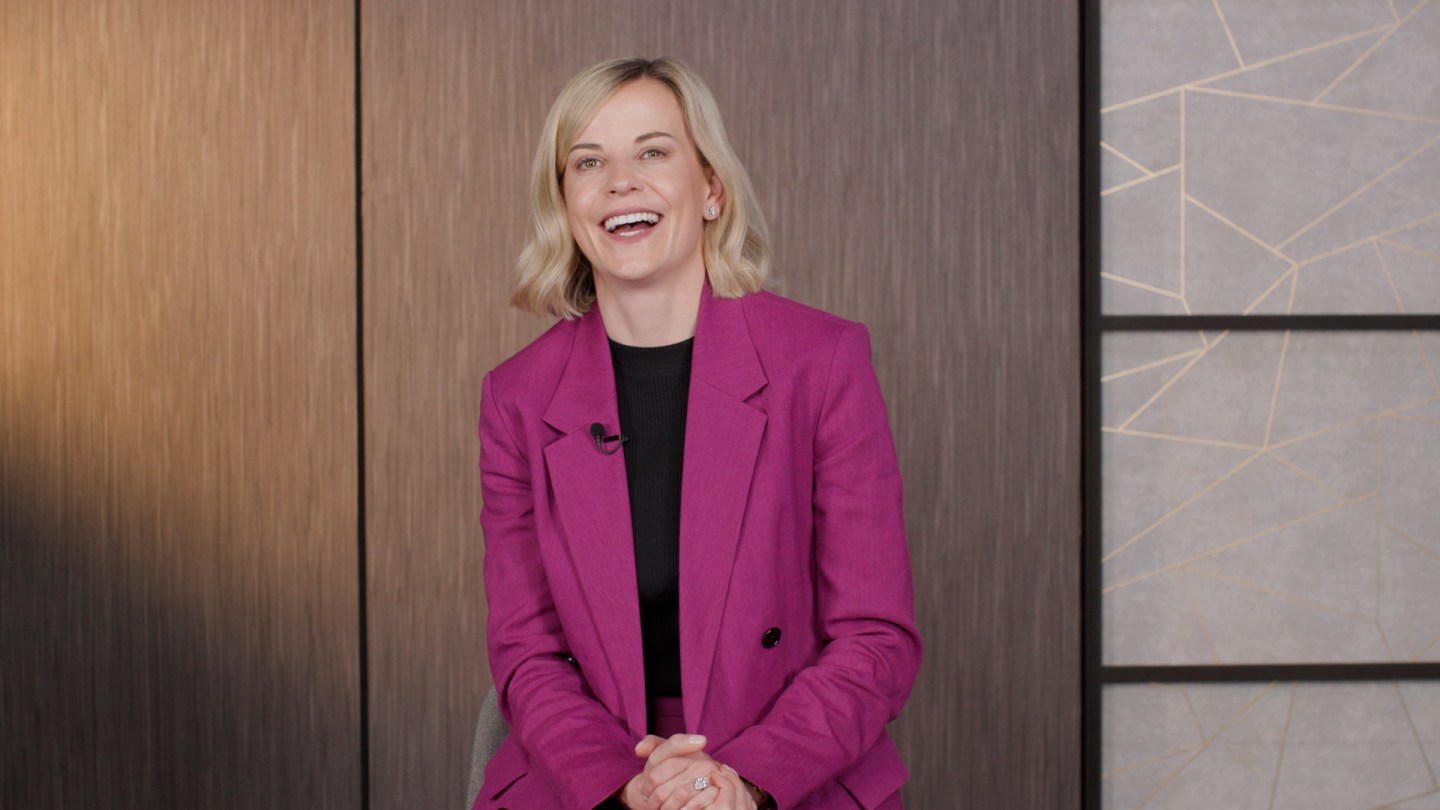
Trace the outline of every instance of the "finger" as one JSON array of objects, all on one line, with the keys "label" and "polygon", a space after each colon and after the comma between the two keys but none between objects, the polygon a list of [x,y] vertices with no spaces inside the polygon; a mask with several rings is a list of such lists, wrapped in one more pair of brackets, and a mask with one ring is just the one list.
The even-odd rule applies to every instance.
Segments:
[{"label": "finger", "polygon": [[654,735],[648,734],[638,742],[635,748],[635,753],[642,758],[648,758],[653,751],[662,743],[664,742],[664,738]]},{"label": "finger", "polygon": [[705,808],[712,808],[719,794],[719,789],[712,785],[694,796],[691,800],[685,803],[680,810],[702,810]]},{"label": "finger", "polygon": [[641,774],[642,793],[648,800],[653,794],[659,797],[656,801],[662,801],[677,789],[687,779],[692,781],[697,777],[706,773],[713,767],[713,760],[700,751],[688,754],[676,755],[652,765],[647,763]]},{"label": "finger", "polygon": [[690,754],[673,757],[652,767],[648,767],[644,773],[645,781],[651,783],[646,795],[654,797],[657,804],[662,804],[677,795],[682,801],[689,796],[690,786],[700,777],[706,777],[715,767],[715,762],[703,753],[698,752]]},{"label": "finger", "polygon": [[683,810],[687,808],[707,807],[712,803],[715,790],[710,775],[703,771],[691,771],[663,787],[674,787],[664,802],[659,805],[660,810]]},{"label": "finger", "polygon": [[740,798],[735,782],[727,774],[717,773],[712,776],[716,793],[716,797],[709,806],[713,810],[735,810],[740,806],[739,802]]},{"label": "finger", "polygon": [[703,749],[707,741],[703,735],[687,734],[676,734],[667,739],[655,748],[647,757],[647,768],[673,756],[693,753]]}]

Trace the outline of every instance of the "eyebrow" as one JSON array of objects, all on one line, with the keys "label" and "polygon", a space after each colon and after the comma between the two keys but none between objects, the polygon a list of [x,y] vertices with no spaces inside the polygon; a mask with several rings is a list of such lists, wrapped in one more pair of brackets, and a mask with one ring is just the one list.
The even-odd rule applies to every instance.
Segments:
[{"label": "eyebrow", "polygon": [[[652,131],[636,137],[634,142],[638,143],[660,137],[668,138],[675,140],[674,136],[667,132],[661,131]],[[600,145],[592,143],[577,143],[571,147],[570,152],[580,149],[592,149],[601,150]]]}]

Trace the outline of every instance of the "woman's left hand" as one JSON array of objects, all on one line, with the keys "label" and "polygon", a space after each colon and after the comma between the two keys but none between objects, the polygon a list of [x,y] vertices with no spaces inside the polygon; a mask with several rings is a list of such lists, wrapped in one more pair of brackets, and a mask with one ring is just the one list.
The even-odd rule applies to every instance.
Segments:
[{"label": "woman's left hand", "polygon": [[[637,754],[647,757],[647,763],[640,777],[642,795],[647,801],[646,807],[656,810],[696,810],[700,808],[714,808],[718,810],[755,810],[755,805],[744,782],[734,770],[719,763],[703,751],[694,749],[693,736],[681,734],[666,740],[648,735],[637,748]],[[697,790],[696,784],[707,785]]]}]

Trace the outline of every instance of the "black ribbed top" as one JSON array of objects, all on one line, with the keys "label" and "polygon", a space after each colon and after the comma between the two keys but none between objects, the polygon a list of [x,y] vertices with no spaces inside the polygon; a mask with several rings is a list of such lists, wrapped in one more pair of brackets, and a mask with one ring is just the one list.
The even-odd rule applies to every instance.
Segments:
[{"label": "black ribbed top", "polygon": [[617,386],[620,431],[628,437],[623,450],[627,475],[639,598],[647,698],[681,696],[679,644],[679,551],[680,499],[685,429],[693,337],[679,343],[655,347],[636,347],[609,341]]}]

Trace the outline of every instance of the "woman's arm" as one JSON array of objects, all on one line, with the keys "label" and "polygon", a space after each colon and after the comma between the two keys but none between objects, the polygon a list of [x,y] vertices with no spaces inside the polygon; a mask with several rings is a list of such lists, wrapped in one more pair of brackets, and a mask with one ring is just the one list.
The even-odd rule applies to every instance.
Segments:
[{"label": "woman's arm", "polygon": [[790,807],[859,759],[878,740],[887,722],[895,718],[907,699],[921,661],[921,644],[913,619],[913,584],[904,530],[901,480],[881,391],[871,363],[868,331],[855,323],[841,333],[832,362],[815,439],[814,502],[817,608],[824,647],[815,664],[799,672],[764,719],[711,753],[715,759],[734,767],[743,777],[771,793],[780,808]]},{"label": "woman's arm", "polygon": [[567,808],[593,808],[603,803],[641,769],[642,761],[636,756],[633,740],[620,722],[594,698],[574,662],[552,599],[537,543],[529,464],[506,419],[489,373],[482,384],[480,432],[483,505],[481,518],[485,542],[484,575],[488,608],[487,630],[489,659],[501,711],[532,764],[555,789]]}]

